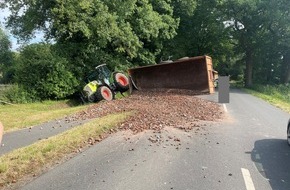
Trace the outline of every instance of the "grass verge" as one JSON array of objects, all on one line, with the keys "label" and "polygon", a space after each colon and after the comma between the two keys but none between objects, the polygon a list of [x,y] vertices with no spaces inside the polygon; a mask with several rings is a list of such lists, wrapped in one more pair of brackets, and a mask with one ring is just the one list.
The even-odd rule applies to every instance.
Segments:
[{"label": "grass verge", "polygon": [[277,107],[278,107],[287,112],[290,113],[290,86],[282,85],[273,86],[267,85],[256,85],[249,89],[244,88],[245,91],[264,100]]},{"label": "grass verge", "polygon": [[88,106],[76,106],[70,105],[68,101],[45,101],[40,103],[23,104],[7,105],[0,105],[0,111],[1,115],[0,116],[2,124],[3,122],[5,132],[8,132],[39,124],[55,119],[64,117],[64,116],[72,114],[85,109]]},{"label": "grass verge", "polygon": [[71,130],[65,132],[50,138],[42,140],[36,143],[29,146],[18,149],[11,152],[0,157],[0,188],[11,183],[14,183],[26,176],[35,175],[39,174],[43,169],[51,166],[62,160],[66,155],[73,153],[81,147],[87,146],[88,142],[92,140],[94,141],[98,139],[100,135],[116,127],[119,122],[125,121],[125,119],[133,114],[132,112],[125,112],[127,113],[122,113],[105,116],[105,117],[96,119],[93,121],[85,124],[81,126],[76,127]]}]

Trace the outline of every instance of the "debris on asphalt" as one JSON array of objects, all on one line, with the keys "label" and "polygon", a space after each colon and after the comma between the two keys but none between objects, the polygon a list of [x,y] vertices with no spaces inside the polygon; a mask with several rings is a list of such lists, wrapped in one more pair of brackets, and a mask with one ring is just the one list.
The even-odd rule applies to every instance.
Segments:
[{"label": "debris on asphalt", "polygon": [[[147,130],[152,130],[158,133],[165,127],[172,127],[187,131],[191,130],[191,129],[200,127],[199,121],[217,121],[223,117],[223,112],[220,106],[216,103],[199,98],[194,95],[201,94],[190,90],[189,90],[157,90],[136,91],[129,97],[117,100],[100,102],[92,105],[86,110],[69,117],[65,120],[72,121],[77,121],[90,119],[100,117],[114,113],[133,111],[135,114],[119,125],[119,130],[130,130],[135,134]],[[163,139],[155,137],[149,139],[153,144],[160,141]],[[111,133],[116,132],[112,130]]]},{"label": "debris on asphalt", "polygon": [[174,141],[180,142],[180,139],[179,138],[175,138]]}]

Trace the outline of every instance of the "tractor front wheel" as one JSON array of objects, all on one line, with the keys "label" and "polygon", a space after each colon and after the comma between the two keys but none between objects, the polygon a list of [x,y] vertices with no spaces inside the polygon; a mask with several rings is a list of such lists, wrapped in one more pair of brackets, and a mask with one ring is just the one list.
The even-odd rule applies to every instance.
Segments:
[{"label": "tractor front wheel", "polygon": [[112,100],[114,96],[112,90],[106,86],[99,86],[96,92],[96,98],[98,101],[105,100],[110,101]]},{"label": "tractor front wheel", "polygon": [[125,91],[129,90],[129,80],[127,76],[122,73],[118,72],[116,72],[116,74],[115,72],[113,76],[114,80],[114,83],[116,87],[116,90],[121,92],[125,92]]}]

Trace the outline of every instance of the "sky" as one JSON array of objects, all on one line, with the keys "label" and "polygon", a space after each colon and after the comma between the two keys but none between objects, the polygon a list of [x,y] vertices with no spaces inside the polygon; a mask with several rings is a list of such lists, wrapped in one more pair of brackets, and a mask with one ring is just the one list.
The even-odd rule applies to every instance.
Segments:
[{"label": "sky", "polygon": [[[13,51],[17,51],[17,49],[22,45],[17,43],[17,38],[11,34],[7,28],[5,28],[5,18],[6,18],[10,15],[10,11],[6,8],[4,9],[0,9],[0,25],[3,30],[4,28],[4,30],[9,37],[10,40],[12,44],[12,49]],[[35,43],[39,42],[43,40],[43,34],[42,32],[38,32],[35,34],[35,38],[30,41],[29,43]]]}]

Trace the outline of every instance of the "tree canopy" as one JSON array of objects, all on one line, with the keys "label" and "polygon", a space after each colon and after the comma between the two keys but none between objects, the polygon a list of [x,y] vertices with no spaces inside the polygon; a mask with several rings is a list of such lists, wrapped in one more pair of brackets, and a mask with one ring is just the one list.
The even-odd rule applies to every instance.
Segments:
[{"label": "tree canopy", "polygon": [[4,31],[4,30],[0,28],[0,65],[1,67],[8,63],[11,59],[10,55],[11,51],[10,49],[11,47],[11,42],[9,40],[8,36]]},{"label": "tree canopy", "polygon": [[83,44],[81,48],[86,47],[84,52],[95,52],[96,49],[104,51],[110,54],[123,56],[128,60],[137,60],[144,64],[149,64],[154,62],[155,55],[161,51],[163,41],[173,38],[176,34],[176,30],[178,27],[179,19],[174,17],[173,12],[173,8],[169,1],[165,0],[156,2],[147,0],[129,0],[125,1],[113,0],[61,0],[49,1],[45,0],[33,1],[21,1],[5,0],[4,4],[9,5],[12,14],[8,19],[7,26],[12,29],[12,33],[25,40],[32,38],[35,30],[43,30],[47,39],[52,39],[58,43],[74,43]]},{"label": "tree canopy", "polygon": [[11,47],[11,43],[8,36],[1,27],[0,30],[0,81],[6,82],[6,78],[8,78],[9,73],[9,69],[12,63],[13,58],[12,55]]},{"label": "tree canopy", "polygon": [[[246,86],[250,86],[256,83],[269,84],[276,84],[289,83],[290,79],[290,13],[288,9],[290,5],[288,0],[181,0],[96,0],[32,0],[28,1],[2,0],[1,7],[7,7],[12,12],[5,25],[21,40],[28,40],[34,37],[34,33],[40,30],[44,32],[46,39],[53,41],[53,45],[48,45],[52,55],[65,66],[59,67],[73,74],[77,80],[81,80],[97,64],[107,63],[111,69],[119,69],[123,70],[136,65],[143,65],[154,64],[169,57],[176,59],[186,56],[210,55],[213,59],[215,67],[221,75],[229,75],[236,80],[243,80]],[[9,41],[4,40],[3,47],[9,47]],[[28,51],[20,51],[20,56],[25,56]]]}]

